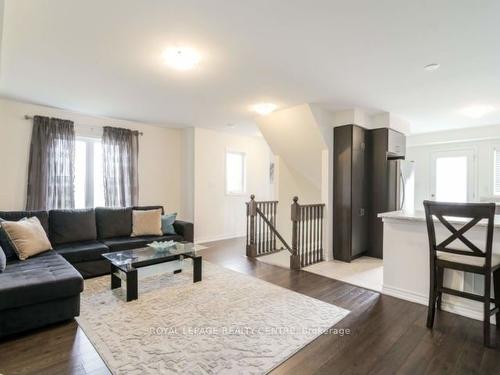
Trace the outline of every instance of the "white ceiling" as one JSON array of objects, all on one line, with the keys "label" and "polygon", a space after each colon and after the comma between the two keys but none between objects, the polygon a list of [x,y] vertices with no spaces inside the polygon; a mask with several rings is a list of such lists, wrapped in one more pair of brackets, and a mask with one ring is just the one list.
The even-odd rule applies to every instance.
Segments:
[{"label": "white ceiling", "polygon": [[[236,123],[239,129],[252,129],[254,114],[247,108],[256,102],[270,101],[284,107],[305,103],[321,103],[330,109],[363,108],[372,111],[389,111],[409,121],[414,132],[430,131],[496,123],[500,122],[500,1],[440,0],[403,1],[399,0],[295,0],[170,0],[6,0],[0,71],[0,95],[92,114],[158,123],[225,128],[226,123]],[[186,45],[199,49],[203,59],[196,71],[184,73],[170,70],[161,61],[162,49],[174,45]],[[457,113],[460,108],[476,103],[497,105],[499,111],[478,120],[471,120]],[[423,66],[434,62],[441,63],[441,69],[431,73],[423,70]]]}]

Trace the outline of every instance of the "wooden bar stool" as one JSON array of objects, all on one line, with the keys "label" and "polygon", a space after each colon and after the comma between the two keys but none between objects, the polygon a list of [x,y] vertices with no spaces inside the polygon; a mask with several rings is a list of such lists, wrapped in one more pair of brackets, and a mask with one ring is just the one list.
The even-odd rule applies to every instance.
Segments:
[{"label": "wooden bar stool", "polygon": [[[436,306],[441,311],[442,294],[444,293],[477,301],[483,303],[483,317],[484,345],[489,347],[493,346],[490,342],[490,316],[496,314],[497,329],[500,329],[500,255],[492,253],[492,246],[494,227],[495,203],[446,203],[430,201],[424,201],[425,212],[430,248],[430,286],[427,325],[429,329],[433,327]],[[478,295],[445,287],[442,282],[445,268],[484,275],[484,295]],[[486,245],[484,251],[480,249],[465,237],[465,233],[478,224],[482,220],[487,220],[486,235]],[[433,217],[437,218],[452,234],[442,242],[436,244],[435,222]],[[445,217],[468,219],[461,228],[457,230]],[[457,240],[461,241],[469,249],[465,250],[454,249],[447,246]],[[492,274],[493,272],[495,298],[491,298],[491,286]],[[495,305],[491,310],[491,303]]]}]

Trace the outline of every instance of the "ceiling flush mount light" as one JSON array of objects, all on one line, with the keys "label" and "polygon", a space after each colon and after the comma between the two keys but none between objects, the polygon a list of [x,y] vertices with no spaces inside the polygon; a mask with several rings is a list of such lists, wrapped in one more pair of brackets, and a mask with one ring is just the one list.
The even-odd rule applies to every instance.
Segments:
[{"label": "ceiling flush mount light", "polygon": [[163,53],[163,58],[166,64],[172,68],[178,70],[184,71],[192,69],[198,65],[200,61],[200,57],[199,53],[195,50],[191,48],[187,47],[172,47],[166,49]]},{"label": "ceiling flush mount light", "polygon": [[263,116],[267,115],[273,112],[277,109],[277,105],[276,105],[272,103],[261,103],[254,105],[252,108],[252,110],[259,114]]},{"label": "ceiling flush mount light", "polygon": [[433,63],[429,64],[423,67],[427,71],[434,71],[440,68],[440,64],[436,63]]},{"label": "ceiling flush mount light", "polygon": [[463,108],[460,111],[461,114],[468,117],[477,119],[496,110],[496,108],[490,105],[474,105]]}]

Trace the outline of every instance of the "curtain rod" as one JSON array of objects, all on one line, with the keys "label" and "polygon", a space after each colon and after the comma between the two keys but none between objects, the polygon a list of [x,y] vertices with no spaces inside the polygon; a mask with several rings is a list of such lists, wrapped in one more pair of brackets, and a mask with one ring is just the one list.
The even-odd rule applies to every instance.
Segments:
[{"label": "curtain rod", "polygon": [[[25,115],[24,118],[26,120],[32,120],[33,118],[33,116],[27,115]],[[143,136],[143,132],[141,132],[137,133],[141,136]]]}]

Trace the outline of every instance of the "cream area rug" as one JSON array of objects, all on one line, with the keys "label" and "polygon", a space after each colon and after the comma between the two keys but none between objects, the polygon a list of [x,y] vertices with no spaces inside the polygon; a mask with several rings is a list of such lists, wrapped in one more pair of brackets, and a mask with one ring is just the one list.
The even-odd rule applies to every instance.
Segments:
[{"label": "cream area rug", "polygon": [[273,369],[318,336],[331,328],[348,314],[347,310],[209,263],[203,261],[203,282],[192,283],[192,265],[185,260],[181,274],[163,273],[139,278],[139,299],[128,303],[123,300],[124,291],[120,289],[111,292],[109,276],[86,280],[81,299],[81,313],[77,321],[113,374],[263,374]]}]

